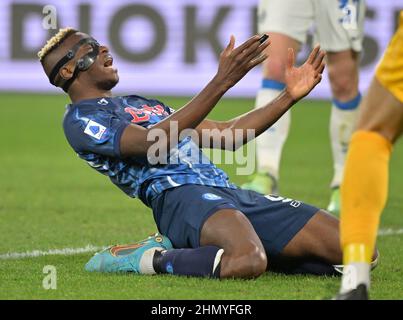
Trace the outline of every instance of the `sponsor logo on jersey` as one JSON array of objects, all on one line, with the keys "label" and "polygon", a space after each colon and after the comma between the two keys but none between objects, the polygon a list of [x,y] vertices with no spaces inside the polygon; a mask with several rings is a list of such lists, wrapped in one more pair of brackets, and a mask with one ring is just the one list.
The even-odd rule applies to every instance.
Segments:
[{"label": "sponsor logo on jersey", "polygon": [[90,120],[87,125],[84,131],[84,133],[98,140],[100,140],[105,132],[106,131],[106,127],[92,120]]},{"label": "sponsor logo on jersey", "polygon": [[150,120],[152,115],[156,115],[162,117],[168,116],[169,114],[164,108],[163,106],[159,105],[151,106],[143,104],[139,107],[134,106],[130,106],[125,108],[124,111],[132,116],[132,118],[131,122],[134,123],[149,121]]},{"label": "sponsor logo on jersey", "polygon": [[212,193],[206,193],[202,195],[202,198],[206,200],[219,200],[223,198],[219,196]]}]

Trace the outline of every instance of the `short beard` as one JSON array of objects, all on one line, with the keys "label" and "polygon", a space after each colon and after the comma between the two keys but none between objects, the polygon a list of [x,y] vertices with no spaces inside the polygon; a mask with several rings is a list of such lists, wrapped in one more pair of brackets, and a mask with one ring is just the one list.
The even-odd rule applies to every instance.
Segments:
[{"label": "short beard", "polygon": [[97,81],[95,84],[96,88],[103,91],[108,91],[115,87],[116,85],[119,81],[119,79],[115,79],[113,80],[109,80]]}]

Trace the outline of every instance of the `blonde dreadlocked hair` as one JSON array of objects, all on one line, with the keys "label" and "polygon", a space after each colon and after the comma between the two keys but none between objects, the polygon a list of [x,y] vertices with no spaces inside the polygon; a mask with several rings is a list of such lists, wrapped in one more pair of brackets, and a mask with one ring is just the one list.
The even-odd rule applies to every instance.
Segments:
[{"label": "blonde dreadlocked hair", "polygon": [[59,29],[59,30],[54,36],[50,38],[47,42],[37,54],[39,58],[40,61],[42,62],[45,57],[54,50],[69,36],[77,32],[79,32],[78,31],[70,27],[65,27],[67,28]]}]

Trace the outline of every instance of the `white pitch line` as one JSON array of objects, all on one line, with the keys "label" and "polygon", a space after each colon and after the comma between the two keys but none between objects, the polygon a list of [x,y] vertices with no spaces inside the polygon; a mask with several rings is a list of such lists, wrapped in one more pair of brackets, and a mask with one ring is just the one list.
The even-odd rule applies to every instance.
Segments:
[{"label": "white pitch line", "polygon": [[[18,252],[10,253],[0,254],[0,260],[20,259],[38,257],[50,255],[74,255],[78,254],[94,252],[102,250],[108,247],[88,245],[81,248],[71,248],[55,249],[51,249],[47,251],[36,250],[17,253]],[[397,229],[388,228],[386,229],[380,229],[377,236],[391,236],[403,234],[403,228]]]},{"label": "white pitch line", "polygon": [[389,229],[380,229],[378,233],[378,236],[382,236],[397,235],[403,234],[403,228],[397,229],[387,228]]},{"label": "white pitch line", "polygon": [[103,249],[107,247],[88,245],[81,248],[71,248],[55,249],[51,249],[47,251],[36,250],[17,253],[17,252],[1,254],[0,256],[0,260],[19,259],[37,257],[45,256],[50,255],[73,255],[85,253],[95,252]]}]

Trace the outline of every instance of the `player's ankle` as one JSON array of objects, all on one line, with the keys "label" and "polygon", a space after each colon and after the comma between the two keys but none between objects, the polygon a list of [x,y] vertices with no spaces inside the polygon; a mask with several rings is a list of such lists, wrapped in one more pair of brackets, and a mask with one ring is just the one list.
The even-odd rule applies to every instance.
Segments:
[{"label": "player's ankle", "polygon": [[346,265],[352,263],[365,263],[370,264],[373,259],[372,260],[373,254],[373,249],[369,246],[363,243],[349,243],[343,247],[343,263]]},{"label": "player's ankle", "polygon": [[341,294],[348,292],[357,288],[360,284],[364,284],[369,291],[370,285],[370,264],[360,262],[362,263],[351,263],[345,266],[344,266],[342,279],[340,291]]}]

